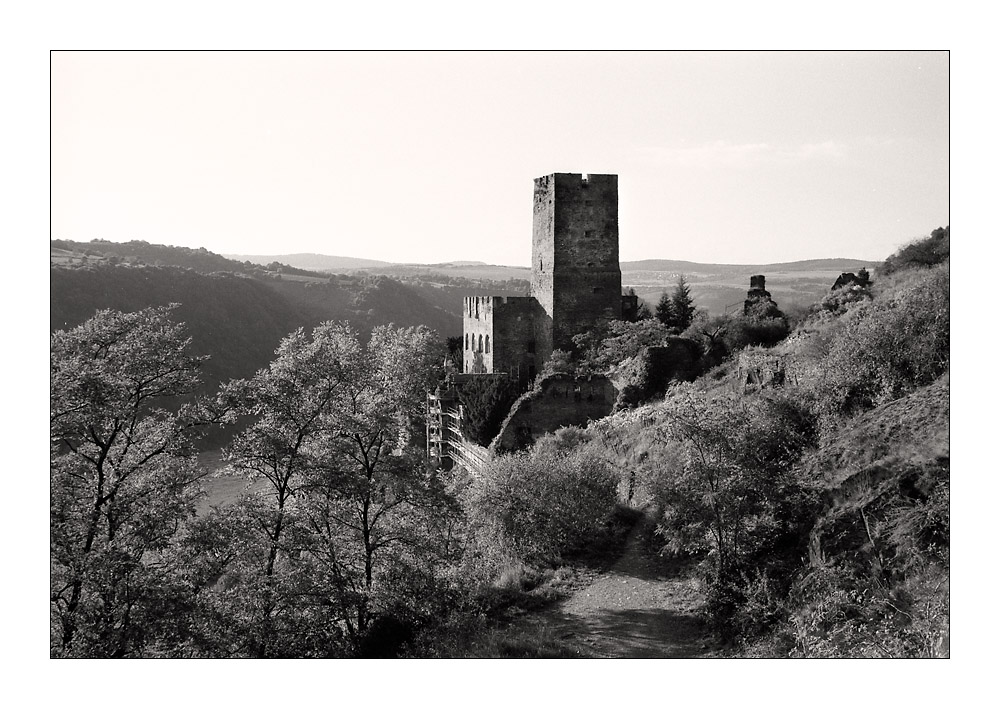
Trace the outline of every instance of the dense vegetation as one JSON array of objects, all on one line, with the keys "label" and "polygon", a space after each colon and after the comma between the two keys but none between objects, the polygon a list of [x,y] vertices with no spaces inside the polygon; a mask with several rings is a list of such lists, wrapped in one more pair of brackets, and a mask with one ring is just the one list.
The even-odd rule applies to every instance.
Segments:
[{"label": "dense vegetation", "polygon": [[[673,386],[664,398],[605,419],[575,437],[584,449],[608,450],[607,440],[617,441],[617,467],[632,470],[644,497],[659,513],[657,535],[663,556],[697,559],[706,595],[705,614],[732,652],[766,656],[939,656],[948,654],[949,499],[948,386],[950,331],[948,258],[938,250],[931,265],[926,253],[940,247],[947,228],[889,258],[891,275],[861,286],[853,283],[831,293],[791,335],[770,348],[737,349],[741,365],[730,359],[695,382]],[[781,373],[762,389],[745,389],[746,368],[763,365]],[[617,337],[602,345],[609,352]]]},{"label": "dense vegetation", "polygon": [[[578,338],[576,353],[556,353],[549,370],[611,375],[624,393],[616,413],[585,428],[563,428],[516,455],[495,457],[481,472],[428,470],[423,458],[423,393],[441,374],[447,345],[426,326],[391,326],[371,314],[364,332],[349,319],[318,321],[327,281],[289,296],[290,281],[98,261],[54,269],[51,377],[51,654],[55,657],[297,657],[452,656],[467,653],[463,639],[490,629],[514,601],[556,599],[578,567],[604,564],[640,510],[656,519],[650,542],[657,558],[692,563],[704,598],[703,614],[730,654],[742,656],[940,656],[949,654],[949,449],[950,283],[947,227],[893,255],[873,279],[835,289],[794,326],[772,309],[715,319],[692,310],[682,323],[648,317]],[[260,333],[298,315],[304,320],[249,368],[213,366],[197,343],[216,323],[223,338],[244,336],[230,291],[259,307]],[[195,514],[207,471],[199,464],[195,443],[216,430],[227,430],[226,471],[249,482],[239,500]],[[118,310],[69,307],[99,275],[130,286],[106,292]],[[483,411],[504,409],[510,393],[483,383],[465,395]],[[399,286],[372,277],[370,292],[351,296],[357,310]],[[486,441],[497,422],[485,415],[468,434]],[[200,297],[177,307],[169,283]],[[151,307],[133,295],[141,290],[159,303]]]}]

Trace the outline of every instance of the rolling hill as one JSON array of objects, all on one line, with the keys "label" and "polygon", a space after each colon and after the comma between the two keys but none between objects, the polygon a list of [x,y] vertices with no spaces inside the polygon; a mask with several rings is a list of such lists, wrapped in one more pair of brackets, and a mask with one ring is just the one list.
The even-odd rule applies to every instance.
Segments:
[{"label": "rolling hill", "polygon": [[[713,314],[721,314],[743,302],[751,275],[762,274],[766,276],[768,289],[781,307],[791,310],[805,308],[821,299],[842,272],[853,272],[873,264],[862,260],[843,258],[830,258],[766,264],[710,264],[678,260],[654,259],[621,262],[623,288],[632,288],[652,308],[663,292],[671,290],[681,274],[690,284],[695,304]],[[528,267],[487,264],[474,261],[458,261],[434,264],[399,264],[380,262],[365,266],[354,265],[359,260],[311,255],[312,260],[299,260],[300,254],[266,256],[232,256],[257,263],[312,264],[311,269],[334,273],[381,275],[399,279],[414,277],[425,279],[443,278],[467,279],[477,281],[499,293],[525,293],[530,275]]]}]

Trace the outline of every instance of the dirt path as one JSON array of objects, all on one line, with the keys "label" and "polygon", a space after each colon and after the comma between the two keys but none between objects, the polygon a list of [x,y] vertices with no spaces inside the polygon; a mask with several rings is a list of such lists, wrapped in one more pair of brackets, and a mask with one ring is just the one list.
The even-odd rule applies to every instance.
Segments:
[{"label": "dirt path", "polygon": [[639,520],[629,535],[623,555],[609,571],[599,575],[590,583],[552,609],[532,619],[539,632],[558,645],[562,656],[609,658],[688,658],[712,656],[714,652],[712,640],[703,623],[694,613],[701,599],[684,568],[663,569],[661,564],[655,564],[643,553],[643,543],[652,522],[648,517]]}]

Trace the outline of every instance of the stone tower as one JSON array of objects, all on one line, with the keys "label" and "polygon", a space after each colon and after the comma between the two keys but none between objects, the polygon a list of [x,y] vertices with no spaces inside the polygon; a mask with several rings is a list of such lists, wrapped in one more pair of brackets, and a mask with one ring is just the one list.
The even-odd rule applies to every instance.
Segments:
[{"label": "stone tower", "polygon": [[555,173],[534,180],[534,199],[531,294],[545,313],[535,324],[539,360],[547,361],[553,349],[573,350],[572,336],[589,331],[597,324],[622,318],[621,276],[618,246],[618,204],[617,175]]}]

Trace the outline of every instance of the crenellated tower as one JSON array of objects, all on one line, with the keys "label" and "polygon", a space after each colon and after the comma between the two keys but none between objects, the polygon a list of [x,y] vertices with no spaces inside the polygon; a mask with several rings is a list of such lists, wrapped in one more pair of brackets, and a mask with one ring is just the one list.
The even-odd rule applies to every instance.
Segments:
[{"label": "crenellated tower", "polygon": [[618,203],[617,175],[556,173],[534,180],[534,195],[531,294],[541,306],[545,316],[535,325],[540,360],[547,360],[553,349],[573,350],[573,335],[589,331],[596,325],[622,318],[621,274],[619,262]]}]

